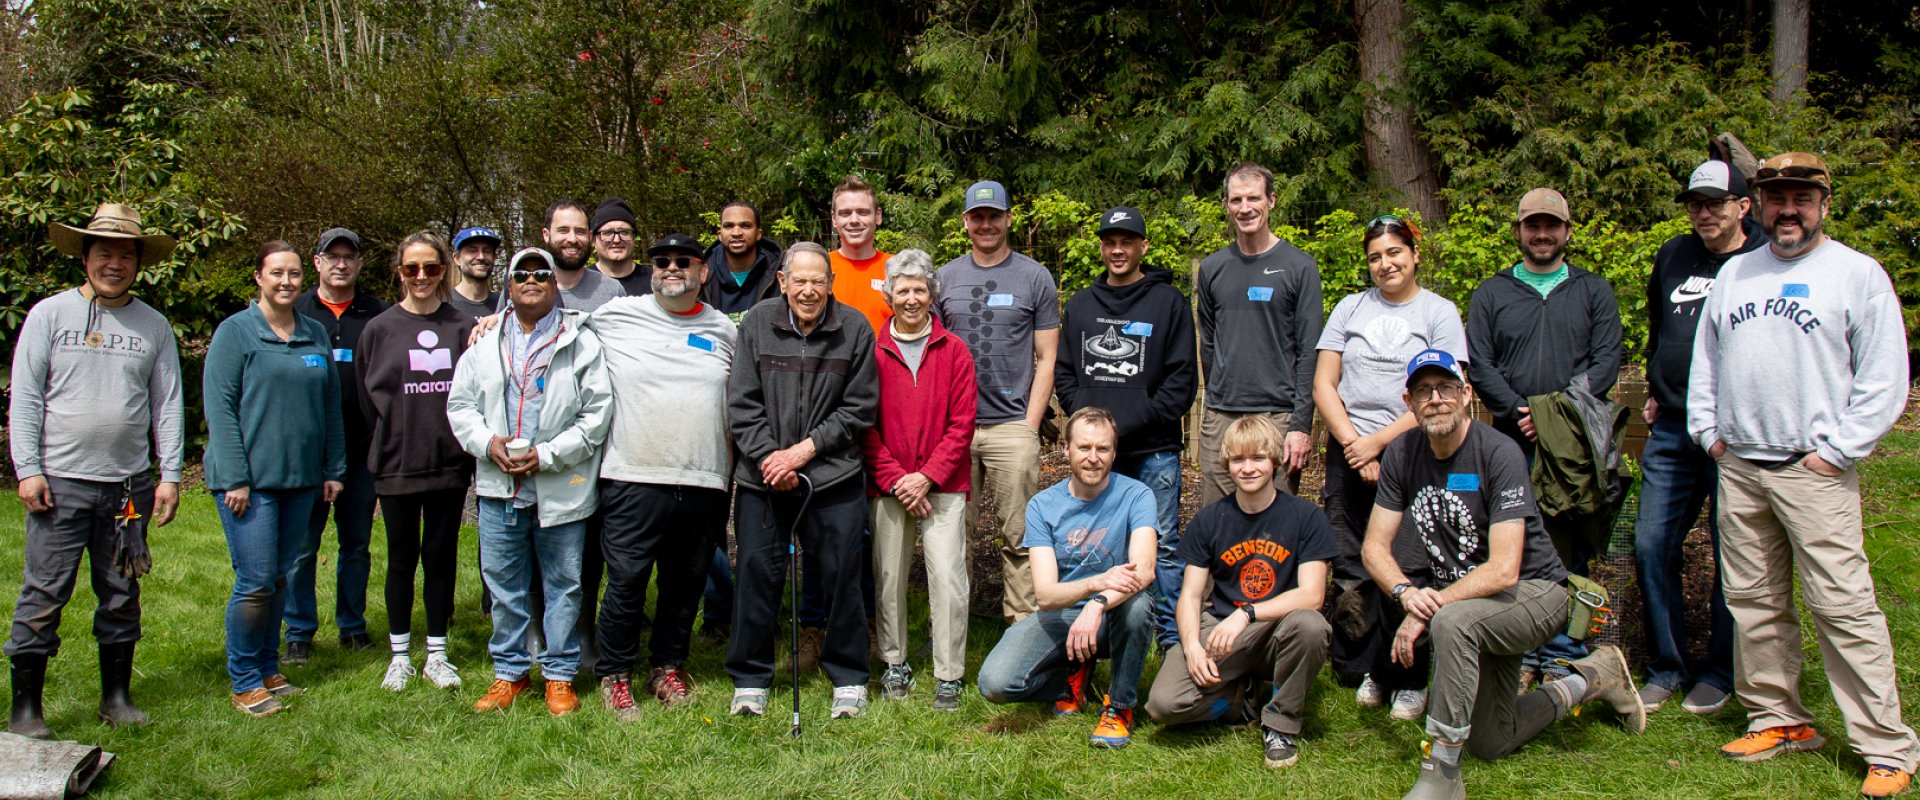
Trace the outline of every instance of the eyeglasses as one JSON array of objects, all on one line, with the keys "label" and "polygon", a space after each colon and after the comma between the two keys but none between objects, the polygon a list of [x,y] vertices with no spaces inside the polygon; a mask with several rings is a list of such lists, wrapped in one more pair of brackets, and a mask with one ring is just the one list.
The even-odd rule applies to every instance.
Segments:
[{"label": "eyeglasses", "polygon": [[330,253],[324,253],[319,255],[319,259],[324,263],[331,265],[337,265],[344,262],[358,262],[363,258],[359,254],[345,255]]},{"label": "eyeglasses", "polygon": [[514,283],[523,283],[529,281],[541,284],[545,284],[551,281],[554,275],[553,270],[547,269],[537,270],[511,270],[509,279]]},{"label": "eyeglasses", "polygon": [[616,241],[632,239],[635,233],[634,229],[604,229],[596,233],[600,238],[611,241]]},{"label": "eyeglasses", "polygon": [[671,257],[665,256],[657,256],[652,259],[653,268],[660,270],[667,270],[671,268],[681,270],[689,270],[695,265],[703,262],[703,260],[685,255]]},{"label": "eyeglasses", "polygon": [[444,274],[445,269],[443,265],[436,262],[424,264],[403,264],[399,269],[401,275],[405,278],[412,279],[423,275],[428,278],[437,278]]},{"label": "eyeglasses", "polygon": [[1461,396],[1464,385],[1457,382],[1449,382],[1440,384],[1424,385],[1418,385],[1410,388],[1409,393],[1414,402],[1423,402],[1433,396],[1446,401],[1456,400]]},{"label": "eyeglasses", "polygon": [[1727,204],[1738,198],[1730,196],[1725,198],[1704,200],[1698,199],[1687,200],[1684,204],[1689,213],[1698,213],[1704,211],[1717,212]]},{"label": "eyeglasses", "polygon": [[1756,181],[1778,178],[1799,179],[1811,179],[1828,176],[1827,170],[1812,166],[1788,166],[1780,168],[1762,168],[1756,171],[1755,176]]}]

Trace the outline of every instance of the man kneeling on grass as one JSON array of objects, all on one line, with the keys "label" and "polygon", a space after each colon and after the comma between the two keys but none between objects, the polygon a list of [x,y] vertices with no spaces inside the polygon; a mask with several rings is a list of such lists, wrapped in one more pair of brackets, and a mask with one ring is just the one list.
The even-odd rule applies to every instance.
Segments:
[{"label": "man kneeling on grass", "polygon": [[1202,721],[1245,722],[1253,716],[1247,696],[1259,680],[1270,677],[1275,691],[1259,714],[1266,764],[1282,768],[1298,761],[1298,742],[1308,692],[1327,657],[1331,628],[1320,612],[1332,558],[1337,555],[1329,520],[1316,504],[1278,491],[1274,483],[1276,467],[1285,456],[1284,433],[1265,417],[1251,416],[1235,420],[1222,438],[1221,457],[1237,491],[1199,511],[1188,527],[1177,554],[1186,566],[1176,613],[1181,647],[1169,652],[1153,684],[1146,711],[1155,721],[1168,725]]},{"label": "man kneeling on grass", "polygon": [[1139,596],[1152,582],[1157,540],[1154,496],[1146,484],[1111,472],[1118,434],[1111,414],[1098,407],[1076,410],[1064,428],[1071,477],[1035,495],[1027,505],[1023,546],[1028,548],[1039,611],[1011,626],[980,667],[978,680],[981,696],[995,703],[1053,699],[1056,714],[1076,714],[1084,702],[1096,658],[1112,658],[1112,674],[1103,710],[1090,741],[1093,746],[1115,748],[1129,743],[1139,680],[1153,635],[1150,601]]}]

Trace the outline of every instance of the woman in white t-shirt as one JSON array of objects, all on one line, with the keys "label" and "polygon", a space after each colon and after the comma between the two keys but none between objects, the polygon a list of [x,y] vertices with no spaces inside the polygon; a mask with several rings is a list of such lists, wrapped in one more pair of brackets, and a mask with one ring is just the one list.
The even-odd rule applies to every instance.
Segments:
[{"label": "woman in white t-shirt", "polygon": [[[1420,232],[1412,223],[1390,214],[1369,221],[1362,238],[1373,288],[1344,297],[1331,314],[1316,347],[1319,352],[1314,381],[1315,405],[1328,433],[1322,501],[1332,523],[1339,554],[1333,565],[1335,592],[1332,661],[1337,675],[1362,678],[1356,700],[1369,708],[1384,704],[1391,692],[1395,719],[1416,720],[1425,710],[1426,665],[1410,669],[1395,667],[1385,655],[1394,627],[1384,623],[1385,600],[1361,564],[1360,547],[1374,499],[1381,453],[1391,441],[1418,426],[1403,400],[1406,363],[1426,348],[1447,351],[1463,362],[1467,360],[1465,332],[1458,309],[1450,300],[1421,288],[1418,282]],[[1416,547],[1395,547],[1403,568],[1417,583],[1427,571],[1424,554]]]}]

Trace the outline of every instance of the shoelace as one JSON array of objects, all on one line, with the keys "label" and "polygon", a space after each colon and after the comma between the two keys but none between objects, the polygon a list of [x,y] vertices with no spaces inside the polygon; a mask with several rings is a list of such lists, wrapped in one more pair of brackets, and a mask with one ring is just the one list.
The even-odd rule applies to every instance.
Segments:
[{"label": "shoelace", "polygon": [[670,697],[681,697],[691,694],[691,689],[685,679],[684,673],[680,670],[666,670],[660,679],[660,685]]},{"label": "shoelace", "polygon": [[632,708],[634,704],[631,693],[631,685],[629,681],[622,680],[613,683],[610,692],[612,705],[617,709]]},{"label": "shoelace", "polygon": [[1888,779],[1897,779],[1900,771],[1894,768],[1882,765],[1869,765],[1869,772],[1870,776],[1876,776]]},{"label": "shoelace", "polygon": [[1103,710],[1097,727],[1112,727],[1126,729],[1126,723],[1124,718],[1116,708],[1108,707]]}]

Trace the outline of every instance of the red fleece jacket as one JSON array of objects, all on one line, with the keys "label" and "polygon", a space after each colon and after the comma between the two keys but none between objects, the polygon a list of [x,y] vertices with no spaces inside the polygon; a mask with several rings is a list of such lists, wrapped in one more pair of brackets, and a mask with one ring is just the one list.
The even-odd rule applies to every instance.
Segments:
[{"label": "red fleece jacket", "polygon": [[895,483],[910,473],[919,472],[934,482],[936,493],[966,493],[970,487],[970,446],[975,430],[977,399],[974,359],[962,340],[947,331],[935,316],[916,380],[889,331],[891,319],[876,334],[880,397],[877,423],[863,434],[862,449],[869,480],[868,495],[887,496]]}]

